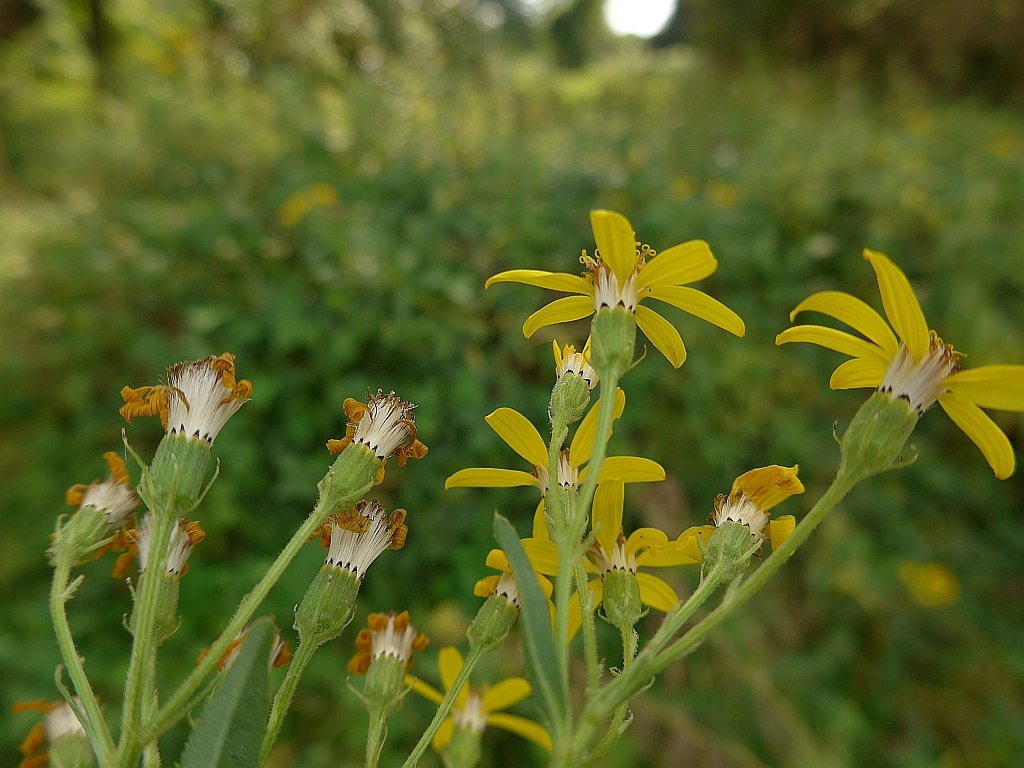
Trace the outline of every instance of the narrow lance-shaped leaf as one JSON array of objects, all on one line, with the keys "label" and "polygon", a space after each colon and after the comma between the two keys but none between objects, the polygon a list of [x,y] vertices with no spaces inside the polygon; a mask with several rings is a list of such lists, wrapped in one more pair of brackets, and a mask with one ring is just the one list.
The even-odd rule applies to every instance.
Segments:
[{"label": "narrow lance-shaped leaf", "polygon": [[241,646],[239,653],[225,675],[224,679],[205,707],[198,723],[191,735],[183,753],[180,768],[257,768],[260,749],[269,714],[269,699],[268,686],[270,654],[277,631],[273,620],[265,617],[252,626]]},{"label": "narrow lance-shaped leaf", "polygon": [[518,534],[506,518],[495,512],[493,527],[494,538],[507,556],[519,589],[521,606],[520,617],[520,633],[528,674],[541,709],[549,726],[560,721],[564,715],[568,693],[562,689],[556,661],[556,654],[551,630],[552,622],[548,604],[532,566],[520,542]]}]

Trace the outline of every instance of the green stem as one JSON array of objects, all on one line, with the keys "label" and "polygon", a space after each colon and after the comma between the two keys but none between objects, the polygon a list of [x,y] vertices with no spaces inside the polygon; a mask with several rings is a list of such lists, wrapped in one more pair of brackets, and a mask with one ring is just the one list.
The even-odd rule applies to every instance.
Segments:
[{"label": "green stem", "polygon": [[85,727],[101,765],[105,764],[115,752],[116,746],[108,729],[99,704],[86,675],[82,660],[74,643],[73,637],[66,613],[66,594],[71,569],[67,555],[61,554],[55,566],[50,595],[50,608],[51,618],[61,655],[82,706],[86,719]]},{"label": "green stem", "polygon": [[382,749],[387,736],[386,717],[383,709],[376,709],[370,716],[365,759],[365,768],[374,768],[378,765]]},{"label": "green stem", "polygon": [[662,627],[638,656],[634,664],[589,701],[576,736],[576,749],[581,752],[589,742],[595,728],[621,704],[670,664],[692,650],[714,629],[746,602],[789,558],[824,518],[862,477],[841,471],[828,489],[798,525],[792,535],[762,563],[750,577],[728,592],[720,605],[681,638],[665,648],[674,633],[668,630],[672,627],[679,628],[702,601],[707,599],[720,578],[714,569],[704,580],[688,601],[677,611],[670,611]]},{"label": "green stem", "polygon": [[[553,423],[548,452],[548,487],[545,497],[545,511],[552,521],[553,537],[559,551],[559,577],[556,581],[555,603],[556,607],[556,633],[558,637],[568,637],[568,617],[567,608],[571,591],[571,586],[567,571],[563,580],[564,563],[567,567],[571,561],[567,553],[575,550],[570,529],[569,511],[565,507],[565,497],[560,491],[558,480],[559,455],[567,432],[564,422],[558,421]],[[569,689],[569,671],[568,642],[556,643],[556,661],[561,688],[566,693]],[[565,634],[558,634],[564,624]],[[570,714],[566,713],[566,723]]]},{"label": "green stem", "polygon": [[284,720],[293,698],[296,688],[305,669],[318,647],[312,643],[299,643],[288,669],[286,676],[282,682],[275,696],[266,732],[261,749],[258,765],[262,766],[266,762],[277,739]]},{"label": "green stem", "polygon": [[463,666],[452,685],[447,690],[433,718],[409,756],[403,764],[402,768],[414,768],[444,721],[448,716],[460,691],[469,678],[471,672],[483,655],[483,650],[480,646],[472,647]]},{"label": "green stem", "polygon": [[577,520],[585,519],[593,499],[602,465],[606,454],[607,444],[611,435],[618,381],[616,376],[602,374],[600,381],[600,408],[593,450],[587,466],[587,476],[579,495],[574,516]]},{"label": "green stem", "polygon": [[190,699],[206,678],[214,669],[217,662],[237,634],[249,620],[324,517],[319,502],[317,506],[288,542],[260,581],[240,602],[233,617],[211,647],[205,658],[193,670],[160,709],[152,721],[146,724],[143,736],[150,740],[159,737],[187,712]]},{"label": "green stem", "polygon": [[581,559],[575,563],[574,575],[581,611],[583,640],[585,664],[587,672],[587,689],[596,691],[600,683],[601,668],[598,656],[594,615],[585,567]]},{"label": "green stem", "polygon": [[174,513],[161,513],[151,509],[148,513],[153,522],[150,556],[137,593],[131,621],[133,638],[124,694],[116,765],[129,768],[137,765],[143,744],[151,740],[140,738],[143,707],[153,694],[156,650],[155,629],[160,600],[159,576],[165,568],[169,541],[173,526],[178,523]]}]

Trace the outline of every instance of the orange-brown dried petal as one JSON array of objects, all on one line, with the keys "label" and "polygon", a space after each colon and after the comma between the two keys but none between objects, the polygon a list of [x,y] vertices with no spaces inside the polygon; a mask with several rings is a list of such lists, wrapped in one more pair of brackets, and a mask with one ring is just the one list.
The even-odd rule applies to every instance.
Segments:
[{"label": "orange-brown dried petal", "polygon": [[410,617],[408,611],[403,611],[394,618],[394,627],[397,632],[403,632],[410,625]]},{"label": "orange-brown dried petal", "polygon": [[111,451],[103,454],[103,458],[107,465],[113,478],[120,484],[129,484],[131,480],[124,461],[117,453]]},{"label": "orange-brown dried petal", "polygon": [[28,757],[32,755],[45,745],[47,739],[45,725],[42,723],[37,723],[29,732],[19,747],[19,750],[24,757]]},{"label": "orange-brown dried petal", "polygon": [[347,670],[350,674],[359,675],[365,675],[371,663],[371,657],[369,653],[361,651],[353,656],[347,665]]},{"label": "orange-brown dried petal", "polygon": [[370,630],[363,627],[358,634],[355,643],[356,648],[359,650],[364,650],[369,651],[372,647],[372,634]]},{"label": "orange-brown dried petal", "polygon": [[49,764],[49,755],[47,751],[38,755],[27,757],[22,760],[19,764],[19,768],[41,768]]},{"label": "orange-brown dried petal", "polygon": [[67,506],[75,507],[79,506],[84,499],[84,491],[88,490],[90,486],[82,484],[77,484],[70,487],[66,492],[65,498]]}]

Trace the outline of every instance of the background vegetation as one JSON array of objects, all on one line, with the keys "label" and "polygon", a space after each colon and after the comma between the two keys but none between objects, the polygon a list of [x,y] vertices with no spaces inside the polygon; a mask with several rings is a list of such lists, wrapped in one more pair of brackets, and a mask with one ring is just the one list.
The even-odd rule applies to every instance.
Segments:
[{"label": "background vegetation", "polygon": [[[935,3],[685,5],[654,49],[600,29],[599,6],[581,1],[542,12],[471,0],[207,0],[5,3],[0,24],[0,515],[0,705],[55,694],[52,679],[58,657],[44,606],[49,574],[42,555],[67,486],[99,476],[102,452],[120,447],[119,388],[150,383],[173,361],[231,350],[255,395],[216,441],[223,472],[198,516],[208,533],[182,585],[182,629],[164,648],[166,686],[181,677],[309,509],[329,458],[323,443],[343,432],[342,400],[382,386],[416,402],[427,458],[389,473],[377,496],[409,511],[409,545],[374,565],[360,599],[361,612],[408,608],[433,641],[416,668],[436,684],[435,650],[458,640],[480,601],[470,594],[490,545],[490,511],[499,507],[525,531],[536,500],[530,489],[443,491],[443,478],[464,466],[519,466],[482,418],[497,406],[512,405],[542,424],[551,377],[550,335],[523,340],[520,323],[543,300],[540,289],[481,286],[489,274],[516,265],[572,270],[581,247],[592,247],[586,211],[599,205],[624,211],[654,249],[697,237],[708,239],[722,266],[703,286],[745,317],[748,334],[742,341],[682,315],[675,316],[691,355],[678,373],[655,354],[626,378],[627,407],[612,448],[654,457],[669,471],[666,483],[629,490],[628,519],[676,532],[704,520],[715,496],[752,465],[799,462],[808,491],[784,511],[804,512],[828,482],[838,457],[831,426],[843,427],[865,395],[827,391],[832,352],[772,345],[795,303],[817,288],[840,287],[879,304],[862,246],[885,250],[909,272],[933,326],[977,363],[1024,362],[1024,119],[1015,104],[1021,38],[1016,4],[969,3],[1004,19],[936,58],[909,56],[909,47],[943,41]],[[990,767],[1024,765],[1024,540],[1022,475],[998,483],[975,448],[937,410],[915,432],[918,463],[858,488],[754,604],[635,702],[636,720],[608,765]],[[345,681],[357,623],[313,661],[273,762],[275,766],[361,765],[364,714]],[[126,664],[128,591],[96,562],[70,611],[88,668],[105,702],[117,702]],[[311,543],[267,602],[284,628],[323,554]],[[487,734],[487,766],[540,764],[541,756],[515,737],[493,731]],[[426,703],[412,700],[393,724],[385,765],[409,746],[430,715]],[[813,28],[861,29],[825,40],[811,52],[769,32]],[[16,744],[32,724],[18,717],[0,732],[0,764],[15,764]],[[156,446],[160,426],[152,419],[127,429],[144,456]],[[494,676],[521,670],[515,643],[483,668]],[[1022,419],[1001,413],[995,417],[1021,448]],[[681,568],[670,577],[684,591],[697,574]],[[585,339],[581,325],[558,329],[560,338]],[[916,580],[906,563],[938,564]],[[185,734],[175,730],[165,741],[172,757]],[[885,23],[894,13],[915,36]]]}]

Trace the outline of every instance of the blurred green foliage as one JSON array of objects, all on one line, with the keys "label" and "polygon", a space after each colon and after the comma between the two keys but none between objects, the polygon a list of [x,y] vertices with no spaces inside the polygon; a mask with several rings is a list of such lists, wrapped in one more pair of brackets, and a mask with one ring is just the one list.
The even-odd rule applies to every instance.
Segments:
[{"label": "blurred green foliage", "polygon": [[[443,491],[443,478],[464,466],[519,466],[482,417],[500,405],[514,406],[541,426],[552,376],[549,335],[523,340],[520,323],[549,296],[537,288],[481,285],[490,273],[517,266],[573,270],[581,248],[592,248],[587,212],[598,205],[623,211],[656,250],[696,236],[710,241],[721,269],[702,285],[747,321],[747,338],[735,338],[669,308],[691,353],[679,372],[654,354],[624,380],[628,404],[611,449],[654,457],[669,471],[666,483],[629,490],[626,523],[658,525],[672,534],[702,521],[736,475],[755,465],[799,462],[808,492],[778,512],[801,514],[828,483],[839,455],[830,430],[843,427],[865,394],[829,392],[826,379],[839,356],[814,348],[773,346],[792,306],[815,289],[843,288],[879,305],[863,245],[890,253],[910,274],[932,325],[976,364],[1024,361],[1024,118],[1012,109],[937,100],[906,83],[879,100],[861,82],[797,69],[720,72],[689,48],[650,54],[629,41],[585,68],[560,74],[544,52],[518,53],[522,18],[468,2],[177,2],[165,8],[126,0],[108,8],[107,48],[90,48],[87,9],[45,2],[41,16],[0,43],[0,335],[0,589],[0,705],[55,694],[52,679],[58,657],[44,606],[49,576],[42,554],[67,487],[102,474],[101,452],[120,448],[119,388],[150,383],[174,361],[232,350],[255,395],[216,441],[222,475],[196,516],[208,532],[182,585],[182,627],[162,652],[164,690],[183,675],[308,511],[330,460],[323,443],[344,433],[343,399],[381,386],[414,401],[427,458],[389,471],[376,497],[409,510],[407,547],[381,556],[364,585],[357,623],[313,660],[273,764],[312,767],[360,764],[365,716],[346,686],[345,664],[366,611],[408,608],[433,641],[416,670],[437,684],[432,652],[461,638],[490,543],[491,509],[500,508],[526,533],[536,500],[533,489]],[[636,722],[608,761],[612,765],[990,767],[1024,765],[1024,539],[1021,476],[998,483],[974,446],[937,411],[926,416],[913,438],[919,461],[858,488],[756,602],[635,702]],[[129,604],[127,587],[109,578],[110,558],[91,565],[69,612],[90,674],[114,719],[129,646],[119,623]],[[958,577],[963,595],[951,608],[919,607],[897,573],[905,562],[942,562]],[[284,629],[323,555],[310,543],[266,603]],[[412,699],[392,724],[384,765],[409,748],[430,715],[429,705]],[[515,737],[492,729],[486,739],[486,766],[539,764],[543,756]],[[483,664],[476,681],[522,672],[515,643]],[[28,722],[16,717],[0,736],[0,763],[9,765]],[[145,456],[161,433],[156,420],[140,420],[127,434]],[[1019,416],[995,416],[1019,447],[1023,433]],[[681,568],[669,577],[684,592],[697,574]],[[180,728],[164,740],[171,759],[186,735]],[[558,330],[560,338],[584,340],[584,324]]]}]

